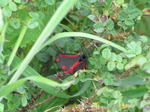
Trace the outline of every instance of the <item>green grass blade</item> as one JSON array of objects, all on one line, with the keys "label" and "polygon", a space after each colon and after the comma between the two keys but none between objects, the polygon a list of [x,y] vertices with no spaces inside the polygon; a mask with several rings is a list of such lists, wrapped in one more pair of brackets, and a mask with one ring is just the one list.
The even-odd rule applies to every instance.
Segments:
[{"label": "green grass blade", "polygon": [[63,32],[65,33],[61,33],[57,34],[46,42],[41,46],[40,50],[44,48],[46,46],[50,44],[56,40],[67,37],[82,37],[91,39],[99,41],[109,45],[115,48],[124,52],[126,52],[126,49],[122,47],[121,46],[114,43],[105,39],[99,37],[91,34],[79,32]]},{"label": "green grass blade", "polygon": [[10,83],[11,83],[17,80],[25,69],[29,63],[35,55],[39,50],[39,49],[43,43],[48,37],[48,36],[52,34],[53,31],[59,23],[67,13],[73,6],[76,2],[78,0],[72,0],[70,3],[70,0],[64,0],[58,9],[52,17],[45,28],[44,29],[43,31],[34,45],[29,52],[26,57],[23,61],[14,75],[9,82]]},{"label": "green grass blade", "polygon": [[28,26],[24,25],[20,34],[15,45],[15,47],[14,47],[9,59],[7,63],[8,66],[10,66],[13,60],[18,49],[25,34],[27,30],[27,27]]},{"label": "green grass blade", "polygon": [[44,89],[44,86],[55,87],[59,87],[66,86],[70,85],[70,82],[65,84],[60,84],[54,81],[48,79],[41,76],[33,76],[29,77],[22,79],[19,80],[11,83],[4,86],[0,89],[0,97],[2,97],[8,94],[14,90],[18,87],[20,86],[28,80],[32,81],[39,85],[42,85],[43,84],[42,88],[43,87]]}]

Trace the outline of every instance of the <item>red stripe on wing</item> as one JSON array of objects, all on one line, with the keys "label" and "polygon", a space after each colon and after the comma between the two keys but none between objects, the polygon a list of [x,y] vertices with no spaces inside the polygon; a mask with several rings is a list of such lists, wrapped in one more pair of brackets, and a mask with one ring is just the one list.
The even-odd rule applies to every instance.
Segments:
[{"label": "red stripe on wing", "polygon": [[59,57],[79,57],[79,55],[71,55],[63,54],[59,54]]}]

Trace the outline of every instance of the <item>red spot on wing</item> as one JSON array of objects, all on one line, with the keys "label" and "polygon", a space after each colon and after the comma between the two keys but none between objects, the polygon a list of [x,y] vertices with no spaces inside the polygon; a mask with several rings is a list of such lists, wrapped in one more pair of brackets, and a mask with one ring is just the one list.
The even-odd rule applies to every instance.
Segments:
[{"label": "red spot on wing", "polygon": [[59,62],[59,59],[57,57],[56,62]]},{"label": "red spot on wing", "polygon": [[63,66],[61,67],[63,70],[67,68],[66,67],[65,65],[61,65]]}]

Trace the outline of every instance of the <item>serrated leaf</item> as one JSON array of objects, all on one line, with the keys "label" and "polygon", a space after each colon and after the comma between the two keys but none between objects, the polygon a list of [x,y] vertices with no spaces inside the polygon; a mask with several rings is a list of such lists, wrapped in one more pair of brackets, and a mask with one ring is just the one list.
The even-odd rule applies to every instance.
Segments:
[{"label": "serrated leaf", "polygon": [[8,6],[7,6],[3,8],[2,10],[3,14],[7,17],[10,17],[12,13],[12,12],[9,8]]},{"label": "serrated leaf", "polygon": [[102,51],[102,55],[105,59],[109,59],[111,57],[111,53],[110,49],[106,48]]},{"label": "serrated leaf", "polygon": [[27,104],[27,100],[24,94],[21,99],[22,106],[25,107]]},{"label": "serrated leaf", "polygon": [[127,19],[128,15],[123,11],[119,13],[118,16],[118,20],[119,20],[123,21]]},{"label": "serrated leaf", "polygon": [[110,61],[109,63],[108,61],[107,67],[109,71],[111,71],[115,69],[116,65],[116,63],[112,61]]},{"label": "serrated leaf", "polygon": [[102,21],[100,21],[96,22],[93,26],[95,28],[99,28],[103,27],[103,25]]},{"label": "serrated leaf", "polygon": [[125,25],[131,26],[134,25],[134,21],[131,19],[129,18],[125,20]]},{"label": "serrated leaf", "polygon": [[114,26],[114,23],[112,19],[108,19],[104,24],[108,30],[113,30]]},{"label": "serrated leaf", "polygon": [[134,1],[132,0],[130,0],[129,7],[128,5],[129,9],[134,9],[135,8],[134,3]]},{"label": "serrated leaf", "polygon": [[129,15],[130,19],[134,19],[140,15],[140,11],[138,9],[134,9],[130,11]]},{"label": "serrated leaf", "polygon": [[55,0],[45,0],[45,2],[49,5],[53,5],[55,2]]},{"label": "serrated leaf", "polygon": [[116,67],[118,68],[116,69],[123,70],[124,66],[122,63],[117,63]]},{"label": "serrated leaf", "polygon": [[10,2],[9,5],[9,7],[12,11],[16,11],[17,10],[17,6],[14,2]]}]

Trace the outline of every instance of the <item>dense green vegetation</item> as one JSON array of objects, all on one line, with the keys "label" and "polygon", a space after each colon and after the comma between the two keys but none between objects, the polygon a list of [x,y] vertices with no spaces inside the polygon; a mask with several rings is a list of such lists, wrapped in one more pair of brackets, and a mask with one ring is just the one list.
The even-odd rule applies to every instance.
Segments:
[{"label": "dense green vegetation", "polygon": [[[130,112],[150,112],[150,31],[150,0],[68,0],[0,0],[0,112],[55,112],[91,111],[96,112],[102,111],[115,112],[121,111]],[[74,74],[64,74],[59,70],[55,61],[55,55],[58,53],[83,54],[87,55],[87,69],[78,71]]]}]

